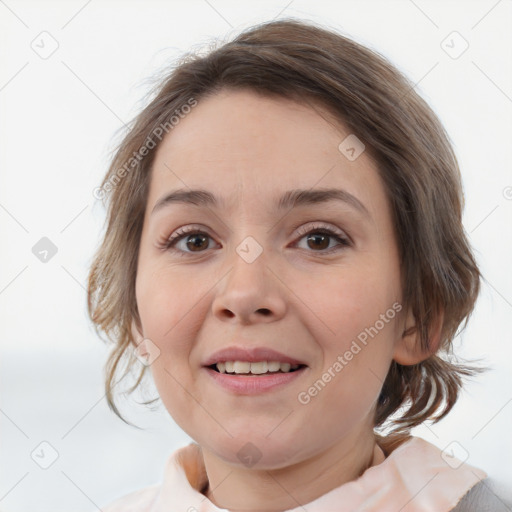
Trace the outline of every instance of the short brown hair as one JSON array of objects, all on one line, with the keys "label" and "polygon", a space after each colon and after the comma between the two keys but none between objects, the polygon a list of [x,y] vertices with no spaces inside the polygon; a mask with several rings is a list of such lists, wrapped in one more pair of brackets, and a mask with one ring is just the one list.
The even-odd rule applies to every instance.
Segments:
[{"label": "short brown hair", "polygon": [[[412,308],[421,345],[428,349],[433,325],[443,314],[440,353],[450,352],[458,327],[465,327],[479,292],[480,274],[462,225],[463,194],[458,164],[446,132],[431,108],[414,90],[414,85],[381,55],[335,32],[301,20],[290,19],[264,23],[245,31],[232,40],[208,51],[206,55],[188,54],[176,65],[158,89],[155,97],[133,121],[131,129],[120,145],[100,188],[108,194],[107,228],[90,270],[88,285],[88,311],[97,331],[101,329],[114,344],[105,368],[105,389],[109,406],[124,421],[114,402],[114,381],[121,359],[130,358],[121,379],[126,376],[133,363],[131,321],[140,326],[135,294],[138,253],[152,164],[158,143],[141,158],[133,159],[159,126],[170,126],[170,121],[191,99],[198,101],[223,89],[248,89],[259,93],[323,106],[364,142],[367,150],[376,163],[390,202],[399,250],[404,309]],[[477,369],[451,362],[436,354],[418,364],[406,367],[393,361],[381,391],[375,414],[375,427],[381,426],[395,414],[391,424],[396,432],[404,432],[428,419],[436,421],[445,416],[456,402],[464,378]],[[147,368],[143,367],[131,392],[139,385]]]}]

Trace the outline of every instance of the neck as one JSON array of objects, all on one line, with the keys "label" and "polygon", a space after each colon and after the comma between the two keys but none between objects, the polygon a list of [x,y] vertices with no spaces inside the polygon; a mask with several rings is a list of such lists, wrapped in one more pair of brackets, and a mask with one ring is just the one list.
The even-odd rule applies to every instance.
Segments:
[{"label": "neck", "polygon": [[216,457],[213,453],[203,449],[203,454],[209,485],[206,495],[217,507],[228,509],[233,512],[250,510],[251,512],[266,511],[280,511],[292,509],[308,503],[341,485],[357,478],[368,468],[382,461],[383,455],[377,447],[373,431],[365,434],[359,433],[340,441],[323,452],[309,459],[284,468],[265,470],[258,470],[235,467]]}]

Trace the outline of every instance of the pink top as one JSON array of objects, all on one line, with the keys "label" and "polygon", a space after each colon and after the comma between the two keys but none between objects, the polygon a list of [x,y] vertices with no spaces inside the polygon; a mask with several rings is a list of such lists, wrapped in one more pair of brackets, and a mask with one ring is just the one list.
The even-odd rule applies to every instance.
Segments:
[{"label": "pink top", "polygon": [[[358,478],[332,490],[307,504],[307,512],[411,512],[447,512],[453,509],[467,491],[487,476],[485,472],[446,454],[432,444],[420,438],[412,437],[397,448],[386,458],[380,448],[376,447],[374,460],[376,464],[368,469]],[[155,485],[132,493],[102,508],[103,512],[214,512],[227,510],[216,507],[200,490],[204,488],[207,482],[203,459],[199,445],[192,443],[173,453],[168,459],[162,485]],[[287,512],[303,512],[304,508],[300,506]]]}]

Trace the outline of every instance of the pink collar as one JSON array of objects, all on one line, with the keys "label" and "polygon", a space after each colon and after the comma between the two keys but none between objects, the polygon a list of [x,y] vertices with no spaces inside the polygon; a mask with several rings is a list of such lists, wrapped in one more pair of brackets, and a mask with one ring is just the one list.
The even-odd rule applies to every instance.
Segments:
[{"label": "pink collar", "polygon": [[[446,512],[452,510],[467,491],[487,475],[481,470],[452,458],[448,459],[436,446],[420,438],[413,437],[397,448],[382,462],[369,468],[356,480],[348,482],[305,505],[309,512],[425,512],[429,511]],[[217,507],[200,492],[207,482],[201,451],[199,445],[192,443],[173,453],[168,460],[162,486],[149,512],[165,512],[177,510],[195,510],[199,512],[217,512],[225,510]],[[304,507],[299,507],[287,512],[304,512]]]}]

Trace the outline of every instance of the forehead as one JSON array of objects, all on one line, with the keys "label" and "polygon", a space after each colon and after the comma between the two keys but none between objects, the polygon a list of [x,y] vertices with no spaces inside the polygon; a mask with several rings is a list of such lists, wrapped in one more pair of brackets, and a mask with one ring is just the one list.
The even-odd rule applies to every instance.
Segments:
[{"label": "forehead", "polygon": [[384,190],[374,162],[365,151],[352,162],[340,151],[339,146],[351,134],[350,130],[321,107],[297,103],[288,99],[262,96],[250,91],[224,91],[200,100],[187,116],[183,118],[163,140],[158,149],[153,165],[148,205],[150,210],[164,193],[178,189],[204,189],[210,191],[221,200],[227,211],[241,206],[256,205],[273,200],[292,189],[340,188],[355,196],[376,214],[382,214],[382,209],[387,208]]}]

